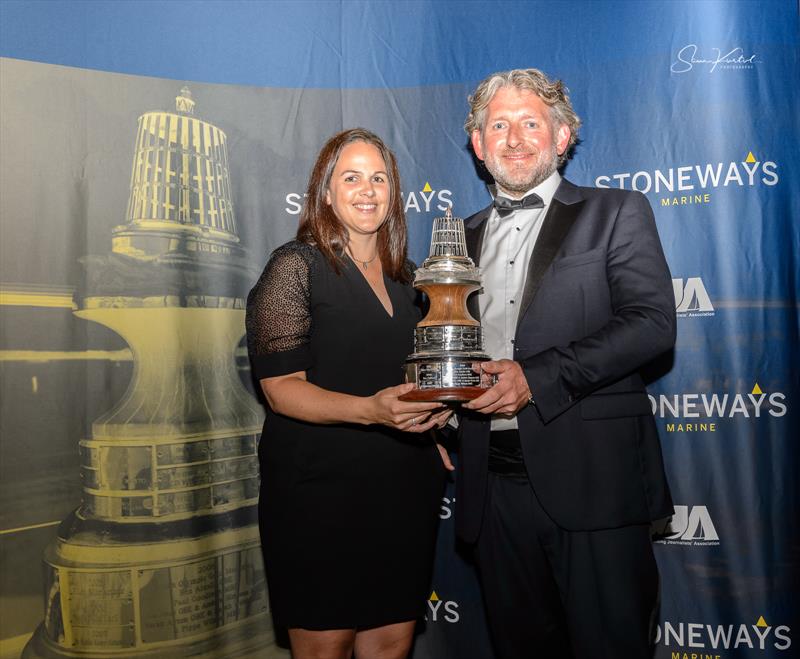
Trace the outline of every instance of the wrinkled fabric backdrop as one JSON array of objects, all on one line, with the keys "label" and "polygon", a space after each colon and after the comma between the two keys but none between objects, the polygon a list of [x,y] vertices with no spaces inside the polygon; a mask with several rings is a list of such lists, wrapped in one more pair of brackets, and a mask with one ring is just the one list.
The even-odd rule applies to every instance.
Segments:
[{"label": "wrinkled fabric backdrop", "polygon": [[[254,514],[258,481],[255,447],[263,412],[254,392],[243,344],[243,299],[273,249],[294,236],[310,165],[324,140],[339,129],[362,125],[382,135],[398,156],[413,260],[425,259],[432,220],[450,206],[464,218],[491,199],[462,129],[469,91],[490,71],[535,66],[566,82],[585,127],[565,175],[576,184],[640,190],[650,199],[673,277],[679,325],[676,352],[651,367],[649,390],[676,505],[675,516],[652,527],[662,582],[656,657],[784,657],[797,652],[799,625],[798,442],[799,332],[798,11],[797,2],[420,2],[4,2],[0,4],[0,368],[0,657],[289,656],[271,629]],[[453,483],[442,501],[438,552],[426,619],[413,650],[417,659],[491,659],[476,575],[453,538]],[[386,597],[379,582],[364,598]]]}]

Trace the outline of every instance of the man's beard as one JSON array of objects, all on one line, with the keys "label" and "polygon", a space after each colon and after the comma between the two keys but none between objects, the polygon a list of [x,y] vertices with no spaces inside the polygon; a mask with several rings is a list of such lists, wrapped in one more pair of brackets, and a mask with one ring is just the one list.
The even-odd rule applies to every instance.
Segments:
[{"label": "man's beard", "polygon": [[[484,164],[495,180],[498,190],[512,196],[519,197],[544,181],[558,168],[558,156],[554,139],[549,152],[540,151],[532,170],[521,169],[517,170],[508,170],[506,165],[502,161],[502,155],[485,159]],[[506,154],[515,153],[515,150],[505,150]]]}]

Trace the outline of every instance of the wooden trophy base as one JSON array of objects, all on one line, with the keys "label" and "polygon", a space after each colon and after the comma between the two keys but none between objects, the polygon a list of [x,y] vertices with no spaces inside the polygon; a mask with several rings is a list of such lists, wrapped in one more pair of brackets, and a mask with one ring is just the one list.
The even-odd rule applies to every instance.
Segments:
[{"label": "wooden trophy base", "polygon": [[470,401],[478,397],[487,391],[488,389],[476,386],[466,387],[433,388],[425,389],[415,389],[399,397],[399,400],[407,402],[436,402],[457,403]]}]

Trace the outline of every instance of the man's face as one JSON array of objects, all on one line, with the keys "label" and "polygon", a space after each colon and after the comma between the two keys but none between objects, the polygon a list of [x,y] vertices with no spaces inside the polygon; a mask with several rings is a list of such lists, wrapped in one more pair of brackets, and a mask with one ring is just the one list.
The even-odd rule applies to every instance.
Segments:
[{"label": "man's face", "polygon": [[570,131],[566,125],[554,126],[551,120],[549,107],[532,91],[513,87],[502,87],[497,91],[486,109],[483,131],[474,130],[471,138],[474,151],[494,178],[500,191],[512,197],[518,197],[545,180],[556,170],[559,155],[564,153],[569,141]]}]

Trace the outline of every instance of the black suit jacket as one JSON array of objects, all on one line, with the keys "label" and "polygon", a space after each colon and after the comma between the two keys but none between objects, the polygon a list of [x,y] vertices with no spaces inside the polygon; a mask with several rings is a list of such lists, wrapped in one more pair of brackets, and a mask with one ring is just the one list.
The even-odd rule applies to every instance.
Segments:
[{"label": "black suit jacket", "polygon": [[[563,179],[546,214],[530,261],[516,330],[514,359],[521,364],[536,403],[523,408],[517,416],[526,470],[540,503],[556,523],[567,530],[594,530],[647,522],[672,514],[672,504],[664,470],[660,445],[650,403],[638,369],[674,345],[676,329],[675,310],[671,279],[648,200],[639,192],[579,187]],[[459,422],[460,451],[456,498],[458,534],[467,542],[475,542],[481,526],[488,471],[489,419],[484,415],[464,411]],[[489,207],[465,220],[468,253],[478,261]],[[478,295],[470,297],[471,312],[477,317]]]}]

